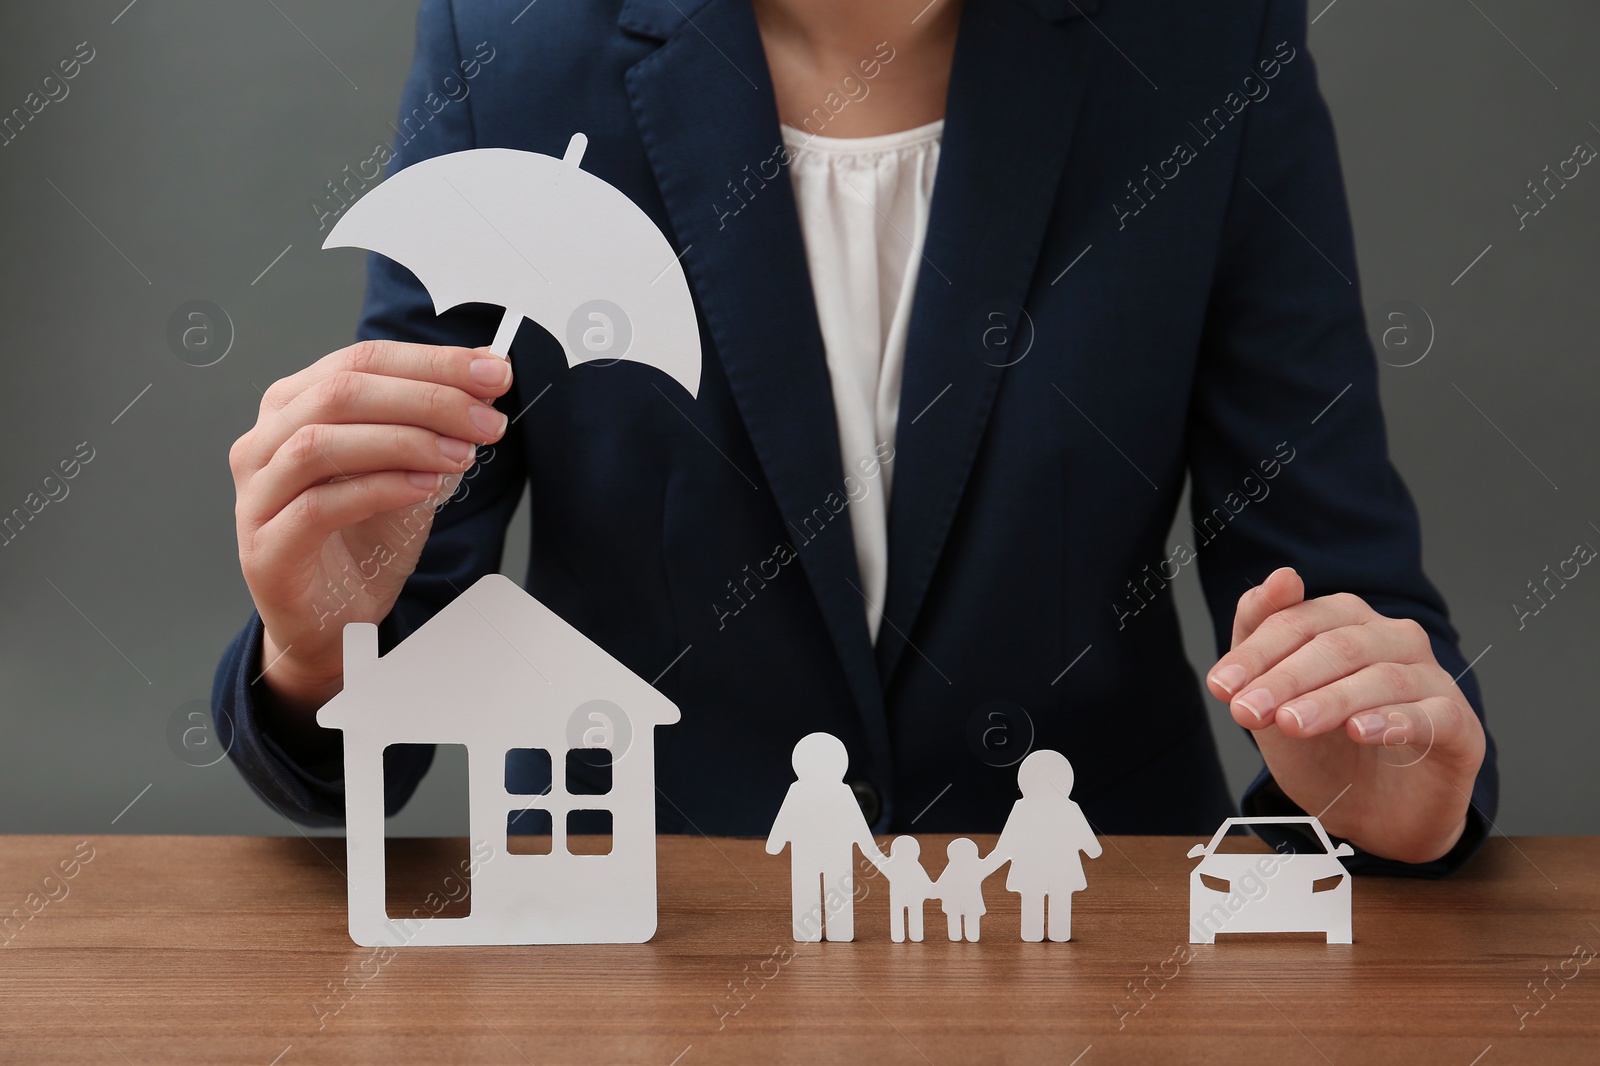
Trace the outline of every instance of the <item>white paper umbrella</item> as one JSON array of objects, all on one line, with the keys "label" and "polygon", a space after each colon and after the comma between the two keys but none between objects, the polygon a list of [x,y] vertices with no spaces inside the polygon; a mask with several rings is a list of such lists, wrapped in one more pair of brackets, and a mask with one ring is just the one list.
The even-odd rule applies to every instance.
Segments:
[{"label": "white paper umbrella", "polygon": [[428,290],[437,314],[469,301],[504,307],[506,312],[490,348],[504,357],[524,317],[539,323],[562,344],[568,364],[624,358],[657,367],[697,396],[702,354],[693,304],[681,264],[661,231],[623,192],[579,167],[588,139],[575,133],[563,158],[507,149],[476,149],[424,159],[390,176],[344,213],[322,247],[358,247],[380,253],[410,269]]}]

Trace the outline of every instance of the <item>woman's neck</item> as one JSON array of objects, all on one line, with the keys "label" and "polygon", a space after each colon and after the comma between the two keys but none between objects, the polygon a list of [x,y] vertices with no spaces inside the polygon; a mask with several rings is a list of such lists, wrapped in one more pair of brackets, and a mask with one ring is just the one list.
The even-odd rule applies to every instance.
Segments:
[{"label": "woman's neck", "polygon": [[866,137],[908,129],[942,118],[962,0],[833,0],[751,0],[777,98],[780,122],[814,134],[835,137]]}]

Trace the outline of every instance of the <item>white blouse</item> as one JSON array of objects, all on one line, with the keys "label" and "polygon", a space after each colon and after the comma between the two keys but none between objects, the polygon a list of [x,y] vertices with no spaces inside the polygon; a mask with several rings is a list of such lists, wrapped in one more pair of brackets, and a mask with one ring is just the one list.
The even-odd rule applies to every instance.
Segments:
[{"label": "white blouse", "polygon": [[886,588],[888,560],[887,515],[906,336],[940,149],[943,120],[908,130],[866,138],[819,137],[786,125],[782,127],[831,383],[854,543],[871,637],[877,639]]}]

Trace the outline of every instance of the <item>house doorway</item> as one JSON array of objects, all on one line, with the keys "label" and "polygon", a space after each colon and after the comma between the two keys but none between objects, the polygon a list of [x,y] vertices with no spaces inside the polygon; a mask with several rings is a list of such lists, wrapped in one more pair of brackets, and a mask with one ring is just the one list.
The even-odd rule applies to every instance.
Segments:
[{"label": "house doorway", "polygon": [[[438,836],[414,837],[385,835],[385,895],[387,916],[393,920],[467,917],[471,912],[471,879],[469,779],[467,746],[460,744],[437,744],[433,764],[410,804],[425,803]],[[386,792],[390,783],[391,747],[384,750]]]}]

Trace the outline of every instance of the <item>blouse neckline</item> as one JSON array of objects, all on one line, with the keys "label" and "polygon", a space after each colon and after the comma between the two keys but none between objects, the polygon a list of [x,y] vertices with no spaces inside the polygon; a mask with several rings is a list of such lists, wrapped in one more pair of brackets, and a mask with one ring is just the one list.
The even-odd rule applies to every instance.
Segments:
[{"label": "blouse neckline", "polygon": [[934,143],[942,136],[944,120],[940,119],[911,129],[867,137],[845,138],[814,135],[804,130],[785,124],[779,126],[786,146],[793,150],[807,150],[830,154],[856,156],[902,150]]}]

